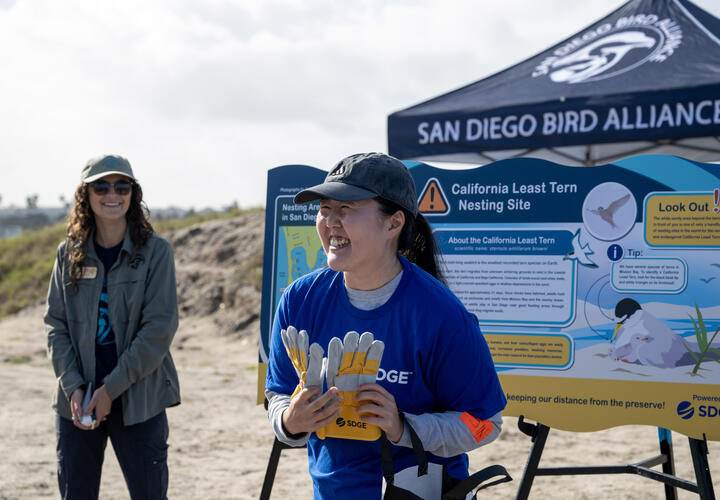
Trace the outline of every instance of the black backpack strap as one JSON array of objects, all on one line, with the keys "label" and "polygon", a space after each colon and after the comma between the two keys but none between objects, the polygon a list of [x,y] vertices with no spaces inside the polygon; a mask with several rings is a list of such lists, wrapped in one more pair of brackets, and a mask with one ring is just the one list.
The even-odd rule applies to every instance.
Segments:
[{"label": "black backpack strap", "polygon": [[384,431],[381,432],[381,463],[383,476],[388,485],[392,485],[394,482],[394,466],[392,458],[392,455],[387,437]]},{"label": "black backpack strap", "polygon": [[[418,496],[409,491],[394,485],[394,465],[388,439],[384,431],[381,434],[381,460],[382,472],[386,482],[386,488],[384,500],[421,500]],[[423,446],[421,441],[412,427],[405,418],[403,413],[399,411],[399,414],[404,426],[406,425],[409,431],[414,455],[418,464],[418,477],[422,476],[428,473],[428,460]]]},{"label": "black backpack strap", "polygon": [[382,500],[423,500],[410,491],[403,488],[398,487],[394,485],[394,466],[388,440],[384,430],[381,434],[382,443],[381,444],[381,462],[383,474],[386,483],[385,493]]},{"label": "black backpack strap", "polygon": [[499,479],[483,485],[478,488],[475,492],[488,487],[505,482],[512,481],[511,477],[504,467],[496,464],[487,467],[471,475],[466,479],[457,484],[449,491],[443,494],[443,500],[464,500],[467,494],[471,492],[482,483],[497,476],[504,476]]},{"label": "black backpack strap", "polygon": [[382,500],[423,500],[422,498],[416,495],[410,491],[396,486],[392,484],[387,483],[385,493]]},{"label": "black backpack strap", "polygon": [[[443,494],[443,500],[464,500],[466,496],[476,488],[476,492],[484,488],[513,480],[502,465],[491,465],[471,475],[466,479],[461,481]],[[383,500],[421,500],[418,496],[409,491],[394,485],[394,467],[392,455],[386,433],[381,432],[381,458],[382,472],[386,482],[386,490]],[[415,457],[418,464],[418,477],[428,474],[428,460],[421,441],[410,424],[405,418],[404,414],[400,412],[401,419],[408,429]],[[480,486],[483,482],[498,476],[502,476],[501,478]]]},{"label": "black backpack strap", "polygon": [[411,425],[405,418],[404,414],[400,411],[401,419],[408,429],[415,458],[418,464],[418,478],[428,473],[428,459],[421,441]]},{"label": "black backpack strap", "polygon": [[[418,477],[425,475],[428,471],[428,459],[421,441],[412,427],[405,417],[403,413],[399,412],[400,418],[404,426],[407,426],[410,436],[414,456],[418,465]],[[388,484],[392,484],[394,480],[394,468],[391,451],[389,446],[389,442],[384,431],[381,434],[381,458],[383,475]]]}]

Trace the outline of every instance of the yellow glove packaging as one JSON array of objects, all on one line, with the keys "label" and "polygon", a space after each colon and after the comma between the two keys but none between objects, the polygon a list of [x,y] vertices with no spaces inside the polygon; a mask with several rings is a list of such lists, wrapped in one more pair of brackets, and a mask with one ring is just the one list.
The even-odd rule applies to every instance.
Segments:
[{"label": "yellow glove packaging", "polygon": [[372,333],[366,332],[359,336],[357,332],[351,331],[346,334],[343,341],[336,337],[332,338],[328,347],[328,355],[326,365],[326,384],[328,388],[335,386],[342,399],[340,416],[333,422],[318,430],[316,435],[321,439],[328,437],[372,441],[377,440],[381,435],[381,429],[374,425],[365,423],[360,420],[357,410],[361,403],[356,399],[357,391],[357,386],[367,383],[375,383],[379,366],[384,350],[384,342],[375,339]]}]

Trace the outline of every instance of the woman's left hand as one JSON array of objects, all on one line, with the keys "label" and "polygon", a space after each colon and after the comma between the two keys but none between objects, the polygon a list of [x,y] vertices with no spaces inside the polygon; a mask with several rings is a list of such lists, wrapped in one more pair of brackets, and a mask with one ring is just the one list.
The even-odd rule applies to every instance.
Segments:
[{"label": "woman's left hand", "polygon": [[96,421],[99,423],[105,420],[111,409],[112,405],[112,401],[109,396],[105,385],[102,385],[96,390],[94,392],[90,402],[85,413],[90,414],[94,409]]},{"label": "woman's left hand", "polygon": [[368,384],[363,384],[357,387],[357,391],[356,400],[364,402],[356,410],[362,421],[380,427],[386,434],[388,439],[393,442],[398,442],[402,436],[404,428],[403,422],[401,418],[393,395],[380,385],[373,383]]}]

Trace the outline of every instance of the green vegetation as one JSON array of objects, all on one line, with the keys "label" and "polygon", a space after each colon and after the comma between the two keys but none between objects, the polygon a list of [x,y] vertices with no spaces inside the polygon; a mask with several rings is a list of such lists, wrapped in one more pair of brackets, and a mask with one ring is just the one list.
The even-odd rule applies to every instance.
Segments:
[{"label": "green vegetation", "polygon": [[25,355],[12,355],[5,359],[4,360],[5,362],[11,364],[24,364],[28,363],[32,360],[29,356]]},{"label": "green vegetation", "polygon": [[45,297],[58,244],[62,241],[64,234],[64,223],[60,223],[40,229],[26,232],[18,236],[6,239],[0,239],[0,318],[18,311],[25,307],[38,302]]},{"label": "green vegetation", "polygon": [[[0,240],[0,318],[14,313],[28,306],[39,302],[45,298],[58,244],[63,240],[65,231],[65,222],[26,232],[18,236]],[[200,213],[192,213],[182,218],[168,219],[151,219],[154,229],[160,234],[186,227],[206,221],[230,218],[261,210],[261,208],[242,210],[234,207],[222,212]]]},{"label": "green vegetation", "polygon": [[720,349],[712,347],[713,342],[720,331],[720,327],[716,330],[708,342],[708,333],[701,313],[697,304],[695,305],[697,320],[690,315],[689,316],[693,323],[700,352],[696,354],[686,346],[688,351],[696,361],[692,374],[696,375],[702,362],[712,360],[720,363],[720,360],[711,358],[707,359],[704,359],[706,355],[710,352],[720,356]]}]

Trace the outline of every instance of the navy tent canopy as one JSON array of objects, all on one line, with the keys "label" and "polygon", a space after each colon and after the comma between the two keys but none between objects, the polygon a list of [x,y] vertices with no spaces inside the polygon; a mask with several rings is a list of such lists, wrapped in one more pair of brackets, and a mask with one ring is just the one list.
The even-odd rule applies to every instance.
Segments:
[{"label": "navy tent canopy", "polygon": [[560,43],[512,67],[479,81],[390,115],[388,119],[388,148],[390,154],[399,158],[480,163],[514,157],[531,156],[561,163],[592,165],[639,153],[673,154],[697,161],[720,160],[720,20],[686,0],[631,0],[607,16]]}]

